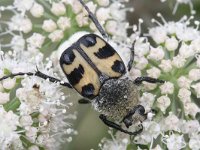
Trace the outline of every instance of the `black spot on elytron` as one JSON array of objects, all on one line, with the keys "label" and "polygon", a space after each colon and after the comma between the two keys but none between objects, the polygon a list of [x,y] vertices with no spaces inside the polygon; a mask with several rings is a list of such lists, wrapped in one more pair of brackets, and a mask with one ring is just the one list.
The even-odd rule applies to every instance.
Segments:
[{"label": "black spot on elytron", "polygon": [[112,56],[116,53],[114,49],[108,44],[107,43],[104,47],[99,49],[99,51],[94,53],[94,55],[98,57],[100,59],[104,59]]},{"label": "black spot on elytron", "polygon": [[72,50],[69,49],[69,50],[64,51],[60,59],[61,66],[63,64],[68,64],[66,65],[72,64],[75,58],[75,55]]},{"label": "black spot on elytron", "polygon": [[68,78],[70,84],[73,86],[79,83],[79,82],[82,78],[84,73],[84,69],[82,65],[80,64],[79,63],[79,67],[74,69],[70,74],[67,74],[67,78]]},{"label": "black spot on elytron", "polygon": [[122,61],[116,60],[113,65],[112,68],[113,71],[123,74],[126,72],[124,63]]},{"label": "black spot on elytron", "polygon": [[94,34],[91,34],[83,36],[80,40],[80,44],[81,42],[84,46],[89,47],[94,46],[96,43],[96,36]]},{"label": "black spot on elytron", "polygon": [[81,95],[90,99],[92,99],[94,96],[94,89],[95,91],[93,84],[90,83],[82,87],[82,90]]}]

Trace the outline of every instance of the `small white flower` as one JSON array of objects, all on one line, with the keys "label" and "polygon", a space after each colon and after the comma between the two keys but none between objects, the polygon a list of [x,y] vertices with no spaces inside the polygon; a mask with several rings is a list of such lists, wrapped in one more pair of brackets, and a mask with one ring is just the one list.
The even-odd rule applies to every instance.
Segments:
[{"label": "small white flower", "polygon": [[146,93],[141,94],[143,95],[141,96],[139,102],[140,100],[141,105],[145,107],[146,112],[152,111],[151,110],[151,109],[155,99],[155,95],[154,95],[150,93],[144,92]]},{"label": "small white flower", "polygon": [[8,139],[13,137],[16,136],[17,133],[14,131],[18,128],[17,127],[19,124],[18,119],[19,121],[19,116],[18,116],[11,111],[7,112],[6,112],[2,106],[0,106],[0,130],[1,128],[0,133],[0,139]]},{"label": "small white flower", "polygon": [[170,82],[166,82],[160,86],[161,92],[163,94],[173,94],[174,90],[174,85]]},{"label": "small white flower", "polygon": [[96,15],[98,19],[98,20],[102,22],[107,20],[111,18],[110,13],[110,9],[108,8],[104,8],[102,7],[97,10]]},{"label": "small white flower", "polygon": [[97,1],[100,6],[104,6],[104,7],[109,5],[110,1],[109,3],[109,0],[97,0]]},{"label": "small white flower", "polygon": [[141,71],[139,69],[131,68],[130,73],[129,71],[131,79],[134,79],[132,80],[136,79],[136,78],[141,76]]},{"label": "small white flower", "polygon": [[192,81],[186,77],[184,76],[180,76],[182,77],[179,77],[177,81],[180,88],[183,88],[190,89],[190,86]]},{"label": "small white flower", "polygon": [[69,29],[71,26],[70,18],[66,17],[59,17],[58,21],[57,22],[58,27],[63,30]]},{"label": "small white flower", "polygon": [[179,127],[180,125],[180,121],[178,117],[170,112],[168,116],[167,117],[163,119],[162,126],[161,125],[162,130],[166,131],[175,130],[173,131],[178,131],[179,133],[180,129]]},{"label": "small white flower", "polygon": [[27,116],[21,116],[19,120],[20,125],[24,127],[29,126],[31,126],[33,123],[32,117],[29,115],[25,115]]},{"label": "small white flower", "polygon": [[143,123],[144,129],[142,133],[134,138],[134,142],[138,144],[146,144],[151,142],[153,140],[151,139],[156,139],[160,133],[161,132],[161,128],[159,124],[154,121],[146,121],[144,122]]},{"label": "small white flower", "polygon": [[200,69],[192,69],[189,71],[189,75],[188,75],[190,80],[195,81],[199,80],[200,78]]},{"label": "small white flower", "polygon": [[137,68],[142,70],[143,69],[147,66],[148,62],[148,61],[145,57],[141,57],[139,58],[135,58],[136,65],[134,66]]},{"label": "small white flower", "polygon": [[161,64],[158,66],[165,72],[170,72],[172,68],[171,60],[163,60],[165,59],[161,60]]},{"label": "small white flower", "polygon": [[189,89],[181,88],[178,93],[178,97],[184,102],[186,102],[190,101],[191,91],[187,90]]},{"label": "small white flower", "polygon": [[18,10],[23,12],[29,10],[32,6],[34,2],[34,0],[14,0],[14,4],[13,2],[14,5],[17,9]]},{"label": "small white flower", "polygon": [[179,150],[185,147],[186,145],[185,141],[183,137],[183,135],[173,134],[169,135],[171,136],[167,136],[167,135],[163,137],[163,142],[168,146],[166,147],[170,150]]},{"label": "small white flower", "polygon": [[37,18],[39,18],[43,16],[44,12],[44,7],[41,5],[35,2],[33,6],[30,10],[30,12],[32,15],[33,16]]},{"label": "small white flower", "polygon": [[42,27],[43,30],[47,32],[52,32],[56,30],[57,26],[55,22],[53,20],[49,19],[50,20],[44,20]]},{"label": "small white flower", "polygon": [[190,114],[192,117],[195,117],[198,112],[200,112],[200,110],[198,106],[194,103],[193,102],[189,102],[184,104],[185,114],[188,115]]},{"label": "small white flower", "polygon": [[181,126],[181,129],[182,133],[189,134],[191,135],[193,133],[198,133],[198,130],[200,126],[198,121],[196,120],[190,120],[186,122]]},{"label": "small white flower", "polygon": [[53,32],[49,34],[48,38],[51,39],[52,42],[57,42],[61,40],[64,36],[64,34],[62,30],[57,30],[53,31]]},{"label": "small white flower", "polygon": [[151,28],[149,31],[150,36],[152,37],[154,41],[158,44],[164,43],[167,38],[167,33],[165,28],[163,27],[158,27],[154,28]]},{"label": "small white flower", "polygon": [[22,16],[18,14],[16,15],[11,18],[11,22],[9,22],[9,29],[12,30],[23,31],[25,33],[29,33],[32,29],[32,23],[30,19]]},{"label": "small white flower", "polygon": [[51,11],[54,15],[59,16],[64,15],[66,13],[66,9],[65,5],[61,2],[55,3],[54,1],[52,5]]},{"label": "small white flower", "polygon": [[186,44],[183,42],[179,50],[180,57],[181,56],[185,58],[187,58],[194,55],[194,52],[191,46]]},{"label": "small white flower", "polygon": [[182,68],[185,64],[186,60],[183,56],[178,55],[174,57],[173,56],[172,65],[178,68]]},{"label": "small white flower", "polygon": [[152,67],[152,68],[147,70],[147,73],[149,77],[155,78],[159,78],[159,77],[161,73],[160,69],[156,68],[157,67]]},{"label": "small white flower", "polygon": [[179,44],[177,39],[174,37],[170,37],[172,38],[167,38],[165,42],[165,47],[168,48],[166,49],[170,51],[174,51],[178,48],[178,44]]},{"label": "small white flower", "polygon": [[148,53],[150,49],[150,43],[146,42],[145,43],[145,38],[141,38],[137,39],[134,45],[134,49],[135,55],[136,55],[140,57],[144,56],[144,55],[148,54]]},{"label": "small white flower", "polygon": [[11,89],[15,86],[16,82],[16,80],[14,77],[13,79],[9,78],[9,79],[4,80],[2,84],[2,86],[6,89]]},{"label": "small white flower", "polygon": [[16,35],[14,36],[13,37],[11,41],[11,45],[13,46],[11,46],[14,51],[20,51],[24,50],[25,46],[25,41],[23,37],[21,36]]},{"label": "small white flower", "polygon": [[32,142],[34,143],[36,139],[38,130],[36,127],[29,127],[25,133],[26,137]]},{"label": "small white flower", "polygon": [[200,41],[200,37],[196,39],[195,39],[191,42],[191,46],[193,50],[197,53],[199,53],[200,51],[200,46],[199,48]]},{"label": "small white flower", "polygon": [[21,101],[28,105],[29,106],[31,107],[29,108],[36,109],[41,102],[42,102],[43,98],[40,92],[36,89],[33,89],[35,88],[28,90],[30,89],[21,88],[17,89],[16,94],[16,95],[20,100]]},{"label": "small white flower", "polygon": [[200,98],[200,83],[195,83],[197,84],[190,86],[193,88],[194,88],[195,91],[197,95],[197,98]]},{"label": "small white flower", "polygon": [[86,16],[82,13],[81,13],[76,16],[76,20],[79,26],[80,27],[85,26],[89,24],[88,17]]},{"label": "small white flower", "polygon": [[10,95],[11,94],[7,93],[0,92],[0,105],[7,103],[10,99],[9,100]]},{"label": "small white flower", "polygon": [[[82,10],[82,6],[79,1],[72,1],[70,4],[72,7],[74,13],[77,14]],[[68,0],[66,1],[70,2]]]},{"label": "small white flower", "polygon": [[146,57],[149,59],[154,59],[156,61],[162,60],[164,56],[164,52],[162,47],[160,46],[156,48],[152,47],[150,48],[150,52],[148,56]]},{"label": "small white flower", "polygon": [[107,32],[107,33],[112,34],[112,35],[116,33],[117,29],[117,25],[118,26],[116,21],[112,20],[110,20],[106,22],[106,24],[105,28]]},{"label": "small white flower", "polygon": [[165,112],[167,108],[170,104],[171,102],[169,98],[170,97],[164,96],[162,96],[158,98],[157,101],[157,105],[161,111],[165,113]]},{"label": "small white flower", "polygon": [[199,150],[200,148],[200,134],[193,134],[190,138],[189,143],[189,147],[193,150]]},{"label": "small white flower", "polygon": [[42,35],[38,33],[33,33],[33,35],[27,39],[27,41],[30,45],[31,46],[38,48],[41,48],[43,43],[44,43],[45,37]]}]

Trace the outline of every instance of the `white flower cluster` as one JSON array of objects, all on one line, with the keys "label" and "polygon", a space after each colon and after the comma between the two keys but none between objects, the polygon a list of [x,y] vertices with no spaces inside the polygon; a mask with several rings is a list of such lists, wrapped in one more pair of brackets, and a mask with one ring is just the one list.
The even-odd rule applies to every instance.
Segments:
[{"label": "white flower cluster", "polygon": [[[96,27],[89,19],[87,13],[78,0],[69,0],[51,1],[21,0],[14,0],[8,5],[0,5],[0,78],[11,73],[28,72],[36,72],[36,67],[43,73],[59,78],[58,73],[62,72],[59,66],[59,57],[50,52],[58,48],[61,42],[65,41],[75,33],[79,31],[85,30],[98,33]],[[3,80],[0,84],[0,117],[1,121],[0,126],[0,147],[4,149],[26,149],[30,150],[49,149],[59,149],[60,144],[64,142],[71,142],[72,136],[78,133],[70,125],[69,121],[76,119],[76,115],[69,112],[66,109],[73,104],[66,101],[66,97],[63,92],[60,85],[43,80],[35,76],[30,77],[25,75],[15,78]],[[120,40],[127,36],[125,25],[127,25],[125,15],[127,11],[132,11],[132,9],[128,9],[124,7],[123,2],[127,2],[127,0],[118,0],[114,1],[106,0],[98,0],[95,2],[91,1],[86,4],[92,12],[94,12],[100,22],[112,38],[120,36]],[[48,53],[49,57],[44,57]],[[7,39],[11,39],[9,43]]]},{"label": "white flower cluster", "polygon": [[[41,147],[48,149],[54,149],[59,147],[62,142],[70,142],[72,137],[70,136],[78,133],[75,130],[71,128],[70,123],[66,122],[67,120],[76,119],[76,115],[67,112],[67,108],[73,104],[65,101],[66,97],[62,91],[61,93],[61,88],[58,84],[54,83],[50,83],[37,77],[27,77],[24,79],[7,79],[0,83],[0,96],[1,94],[0,103],[1,108],[0,113],[1,122],[0,125],[1,128],[0,133],[0,144],[3,149],[10,149],[10,147],[14,147],[20,149],[38,149]],[[10,72],[14,73],[17,72],[28,72],[26,71],[34,72],[35,64],[28,61],[34,56],[29,57],[25,57],[27,53],[21,54],[19,58],[15,53],[9,52],[1,55],[0,66],[1,74],[1,78]],[[48,70],[40,68],[42,64],[41,62],[39,68],[43,72],[53,76],[53,70],[49,68]],[[20,83],[23,84],[21,88],[16,88]],[[59,142],[54,142],[58,139],[63,139]],[[15,91],[16,95],[10,94]],[[67,135],[69,137],[62,138],[62,137]],[[45,67],[45,64],[42,65]]]},{"label": "white flower cluster", "polygon": [[[143,122],[144,129],[142,133],[134,137],[134,139],[129,141],[126,148],[135,149],[146,149],[163,150],[161,149],[177,150],[185,148],[197,150],[200,149],[199,140],[200,142],[200,125],[197,117],[200,111],[199,104],[199,97],[200,93],[199,88],[200,73],[199,72],[200,32],[198,29],[199,25],[199,21],[194,21],[195,27],[191,26],[189,22],[192,22],[193,17],[188,18],[184,16],[180,21],[174,22],[167,22],[159,13],[158,15],[164,23],[161,23],[154,19],[151,21],[159,25],[150,29],[147,37],[136,38],[134,47],[135,53],[135,63],[130,74],[133,79],[140,76],[147,76],[161,79],[167,81],[162,85],[157,84],[143,83],[144,86],[139,103],[145,107],[146,112],[151,112],[152,109],[156,110],[155,114],[151,115],[148,119]],[[120,141],[113,140],[112,145],[109,141],[104,142],[104,147],[119,144]],[[152,43],[148,42],[148,38],[154,41]]]},{"label": "white flower cluster", "polygon": [[[158,24],[158,26],[150,29],[149,32],[149,37],[153,39],[154,42],[151,47],[148,41],[143,41],[142,47],[135,46],[135,51],[137,57],[135,67],[133,71],[137,70],[138,75],[144,75],[165,80],[166,82],[159,86],[155,84],[144,83],[145,90],[149,92],[143,93],[140,100],[142,105],[146,108],[147,112],[152,108],[158,110],[152,121],[143,123],[145,130],[140,135],[135,138],[137,144],[150,144],[152,148],[158,146],[153,142],[159,139],[169,149],[182,149],[188,144],[191,149],[193,149],[194,145],[190,144],[192,139],[194,143],[200,141],[199,137],[196,141],[191,137],[198,137],[200,128],[199,122],[196,120],[196,116],[200,111],[198,104],[198,100],[199,90],[198,86],[200,77],[198,71],[199,71],[198,60],[199,47],[198,47],[200,39],[200,31],[198,31],[199,21],[194,21],[197,27],[196,28],[189,26],[193,16],[188,19],[184,16],[179,22],[167,22],[159,13],[158,15],[164,23],[162,24],[154,19],[151,21]],[[195,145],[196,149],[200,148],[199,146]],[[146,43],[145,50],[143,50],[144,45]],[[187,135],[189,139],[184,137]]]}]

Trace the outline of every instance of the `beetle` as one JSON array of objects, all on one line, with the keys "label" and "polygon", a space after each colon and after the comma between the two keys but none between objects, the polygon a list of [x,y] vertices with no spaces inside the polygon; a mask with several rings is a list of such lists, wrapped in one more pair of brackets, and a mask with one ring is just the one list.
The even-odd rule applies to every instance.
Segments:
[{"label": "beetle", "polygon": [[142,122],[147,118],[147,114],[143,106],[138,104],[139,98],[139,91],[138,86],[144,81],[152,83],[163,83],[165,81],[149,77],[138,77],[133,81],[126,76],[127,72],[129,72],[132,66],[134,58],[134,51],[132,47],[131,51],[131,55],[127,67],[120,56],[112,46],[107,42],[108,38],[108,35],[100,24],[95,15],[93,14],[82,0],[79,1],[88,13],[90,19],[95,25],[100,33],[101,33],[102,37],[95,34],[87,34],[81,37],[73,44],[69,47],[65,49],[60,58],[60,65],[69,82],[69,83],[60,80],[42,73],[37,69],[35,73],[30,72],[24,73],[17,73],[2,77],[0,81],[10,77],[14,77],[20,75],[37,76],[44,79],[47,79],[51,82],[58,82],[62,85],[71,88],[75,89],[80,95],[84,97],[83,99],[79,100],[79,104],[91,103],[101,113],[99,117],[106,125],[110,127],[131,135],[136,135],[143,131],[143,127],[140,123],[141,128],[137,131],[131,132],[123,128],[118,124],[108,119],[108,118],[112,119],[116,121],[120,120],[128,129],[134,122],[138,121]]}]

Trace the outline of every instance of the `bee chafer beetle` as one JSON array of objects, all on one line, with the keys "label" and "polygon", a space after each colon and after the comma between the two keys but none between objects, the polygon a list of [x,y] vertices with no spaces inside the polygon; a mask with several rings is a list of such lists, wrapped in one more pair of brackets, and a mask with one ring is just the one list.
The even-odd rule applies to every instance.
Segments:
[{"label": "bee chafer beetle", "polygon": [[118,124],[112,121],[108,120],[108,118],[112,119],[116,121],[122,121],[128,129],[134,122],[139,121],[141,122],[146,119],[147,115],[143,106],[138,104],[139,98],[139,91],[138,86],[144,81],[152,83],[163,83],[163,80],[156,79],[148,77],[138,77],[133,81],[128,78],[125,74],[131,69],[133,61],[134,55],[133,47],[131,50],[131,55],[127,67],[120,56],[112,46],[106,41],[108,37],[106,33],[98,21],[95,16],[89,9],[82,0],[79,1],[88,13],[90,18],[96,26],[100,33],[101,33],[102,37],[95,34],[87,34],[81,37],[73,44],[69,47],[65,49],[60,58],[60,65],[69,82],[70,83],[63,82],[58,79],[49,76],[44,74],[38,70],[34,73],[29,72],[27,73],[21,73],[11,74],[0,79],[0,81],[7,78],[25,74],[30,76],[34,75],[44,79],[48,79],[52,82],[58,82],[62,85],[70,88],[74,88],[78,93],[85,98],[79,101],[79,103],[92,103],[97,110],[101,113],[99,117],[107,126],[114,128],[122,132],[132,135],[136,135],[143,130],[142,123],[140,129],[134,132],[124,129]]}]

